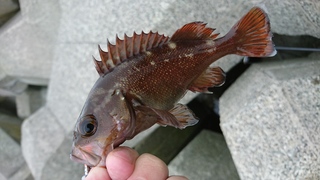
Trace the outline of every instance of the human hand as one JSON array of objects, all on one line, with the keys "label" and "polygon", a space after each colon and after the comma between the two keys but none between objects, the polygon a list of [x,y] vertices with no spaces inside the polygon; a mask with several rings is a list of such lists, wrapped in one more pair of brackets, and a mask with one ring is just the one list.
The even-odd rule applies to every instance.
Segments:
[{"label": "human hand", "polygon": [[102,167],[95,167],[91,169],[88,175],[85,180],[137,180],[135,179],[143,180],[150,180],[148,179],[157,180],[187,180],[187,178],[183,176],[171,176],[169,177],[168,173],[169,173],[167,165],[161,160],[155,156],[150,154],[144,154],[140,155],[134,150],[128,147],[119,147],[109,153],[106,159],[106,168]]}]

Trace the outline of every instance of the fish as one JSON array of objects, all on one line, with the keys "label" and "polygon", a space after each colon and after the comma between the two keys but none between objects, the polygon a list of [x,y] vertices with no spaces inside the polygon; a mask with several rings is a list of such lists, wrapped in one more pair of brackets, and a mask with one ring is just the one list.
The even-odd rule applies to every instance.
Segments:
[{"label": "fish", "polygon": [[220,33],[214,33],[215,29],[207,27],[207,24],[199,21],[186,24],[176,31],[171,37],[151,31],[147,33],[138,34],[134,32],[131,38],[125,34],[123,40],[116,36],[115,44],[107,43],[107,51],[102,50],[99,44],[98,48],[101,60],[93,59],[99,77],[90,91],[75,125],[72,148],[70,158],[89,167],[102,166],[106,165],[105,159],[109,152],[120,145],[125,141],[133,138],[139,133],[149,128],[155,124],[183,129],[196,124],[198,120],[190,109],[185,105],[178,103],[187,91],[207,93],[209,87],[221,86],[225,81],[226,76],[223,70],[217,66],[209,66],[214,62],[224,56],[231,54],[254,57],[270,57],[276,54],[273,41],[269,18],[266,12],[260,7],[254,7],[238,21],[224,37],[218,37]]}]

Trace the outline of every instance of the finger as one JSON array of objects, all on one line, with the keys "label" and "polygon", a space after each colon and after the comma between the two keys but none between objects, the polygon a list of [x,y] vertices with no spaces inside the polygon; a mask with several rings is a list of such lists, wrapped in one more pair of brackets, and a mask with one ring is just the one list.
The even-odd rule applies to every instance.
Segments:
[{"label": "finger", "polygon": [[169,176],[171,177],[167,178],[167,180],[187,180],[189,179],[184,176]]},{"label": "finger", "polygon": [[138,179],[146,179],[159,180],[163,180],[168,178],[168,169],[165,163],[161,160],[155,156],[150,154],[142,154],[136,161],[135,168],[133,173],[130,177],[129,180]]},{"label": "finger", "polygon": [[106,165],[109,175],[111,179],[118,179],[116,180],[128,179],[131,174],[133,173],[136,160],[139,156],[137,152],[134,150],[128,147],[119,147],[112,151],[111,151],[107,157],[106,161]]},{"label": "finger", "polygon": [[93,167],[89,172],[87,178],[86,176],[85,180],[111,180],[109,176],[106,168],[102,167]]}]

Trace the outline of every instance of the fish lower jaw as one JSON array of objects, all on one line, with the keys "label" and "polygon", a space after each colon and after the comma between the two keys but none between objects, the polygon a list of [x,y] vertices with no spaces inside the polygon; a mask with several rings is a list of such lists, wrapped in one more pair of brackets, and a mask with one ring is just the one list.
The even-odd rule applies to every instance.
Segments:
[{"label": "fish lower jaw", "polygon": [[74,148],[71,153],[70,155],[70,159],[74,161],[79,163],[84,164],[90,167],[94,167],[98,165],[100,166],[101,163],[106,163],[104,162],[105,161],[101,162],[102,158],[100,156],[93,153],[88,152],[80,148]]}]

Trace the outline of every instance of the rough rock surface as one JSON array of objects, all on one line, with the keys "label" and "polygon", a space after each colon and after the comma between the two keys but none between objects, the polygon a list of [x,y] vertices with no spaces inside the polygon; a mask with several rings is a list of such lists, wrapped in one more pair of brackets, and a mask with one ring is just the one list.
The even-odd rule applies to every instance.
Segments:
[{"label": "rough rock surface", "polygon": [[203,130],[170,162],[169,167],[170,174],[175,175],[182,175],[188,177],[189,179],[206,180],[214,178],[215,179],[230,179],[234,180],[239,179],[239,177],[226,143],[223,137],[223,135],[208,131],[209,130]]},{"label": "rough rock surface", "polygon": [[0,0],[0,5],[1,3],[0,10],[0,18],[1,16],[16,10],[18,9],[18,7],[17,3],[16,3],[12,0]]},{"label": "rough rock surface", "polygon": [[0,65],[5,73],[23,80],[29,84],[43,85],[47,85],[51,74],[51,70],[54,48],[57,38],[57,31],[58,29],[60,16],[59,5],[57,1],[47,0],[44,2],[40,2],[28,0],[24,1],[21,1],[21,12],[19,13],[3,26],[0,28]]},{"label": "rough rock surface", "polygon": [[225,137],[241,179],[320,179],[320,162],[318,158],[320,155],[320,134],[319,136],[320,118],[320,73],[319,69],[320,65],[319,55],[316,59],[310,59],[306,58],[276,62],[271,62],[254,65],[240,77],[222,97],[220,102],[221,120],[221,128]]},{"label": "rough rock surface", "polygon": [[[23,123],[22,130],[22,139],[21,143],[23,155],[28,164],[33,175],[35,179],[42,179],[41,177],[44,166],[47,164],[49,159],[53,154],[58,153],[57,150],[60,145],[63,141],[65,137],[65,133],[61,125],[57,121],[55,116],[47,107],[43,107],[43,108],[36,112]],[[46,175],[51,176],[53,172]],[[61,167],[62,170],[66,167]]]},{"label": "rough rock surface", "polygon": [[0,0],[0,27],[11,18],[18,9],[19,8],[18,3],[17,1],[13,0]]},{"label": "rough rock surface", "polygon": [[27,178],[30,174],[30,171],[22,155],[20,147],[17,143],[0,128],[0,158],[0,178],[1,180],[10,179],[14,180],[17,179],[23,179]]}]

